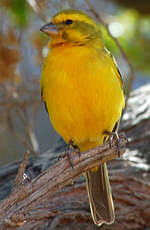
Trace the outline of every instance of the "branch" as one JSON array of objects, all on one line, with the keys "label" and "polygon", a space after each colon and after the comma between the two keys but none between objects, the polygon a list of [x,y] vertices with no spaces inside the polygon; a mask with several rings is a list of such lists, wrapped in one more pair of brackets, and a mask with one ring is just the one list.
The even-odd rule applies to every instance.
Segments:
[{"label": "branch", "polygon": [[[110,147],[109,141],[100,146],[83,153],[79,156],[76,152],[70,152],[70,158],[72,163],[74,167],[73,168],[68,160],[67,155],[58,162],[53,166],[45,171],[35,178],[30,182],[22,184],[18,187],[15,187],[15,191],[13,191],[11,195],[3,201],[0,206],[0,229],[6,229],[7,226],[22,226],[26,222],[33,219],[38,219],[43,217],[39,213],[39,208],[37,212],[37,208],[44,204],[43,203],[47,204],[48,200],[52,199],[52,195],[61,188],[67,185],[72,184],[72,182],[84,172],[89,170],[103,163],[111,160],[117,158],[117,149],[116,142],[114,139]],[[127,140],[124,134],[120,134],[120,154],[122,155],[125,151],[125,147]],[[45,211],[45,215],[49,215],[53,215],[53,209],[51,209],[49,214]],[[20,176],[24,171],[24,162],[21,167],[21,171]],[[20,181],[18,177],[16,181]],[[27,159],[24,160],[27,162]]]},{"label": "branch", "polygon": [[14,191],[18,190],[19,187],[24,184],[25,177],[26,179],[27,177],[25,173],[25,171],[27,164],[29,155],[29,151],[26,151],[24,158],[24,159],[20,165],[20,166],[17,173],[14,183]]}]

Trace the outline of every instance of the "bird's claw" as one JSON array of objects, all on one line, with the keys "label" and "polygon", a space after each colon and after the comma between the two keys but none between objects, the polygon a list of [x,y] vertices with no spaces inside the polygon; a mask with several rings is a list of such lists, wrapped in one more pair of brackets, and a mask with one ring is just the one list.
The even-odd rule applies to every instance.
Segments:
[{"label": "bird's claw", "polygon": [[117,153],[119,158],[121,156],[121,152],[120,139],[118,133],[119,132],[114,132],[104,131],[104,135],[105,135],[109,136],[109,144],[111,149],[113,142],[114,139],[116,141],[117,149]]},{"label": "bird's claw", "polygon": [[74,168],[74,166],[70,156],[71,149],[73,149],[77,154],[78,152],[78,154],[80,158],[81,154],[80,150],[77,145],[76,146],[72,140],[70,140],[67,145],[67,150],[63,155],[59,156],[58,160],[60,160],[60,159],[65,157],[66,155],[67,157],[69,162],[72,168]]}]

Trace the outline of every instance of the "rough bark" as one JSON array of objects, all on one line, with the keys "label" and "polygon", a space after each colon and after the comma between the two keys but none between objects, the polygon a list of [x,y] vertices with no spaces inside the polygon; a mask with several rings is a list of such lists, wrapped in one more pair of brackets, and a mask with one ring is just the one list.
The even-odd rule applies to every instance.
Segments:
[{"label": "rough bark", "polygon": [[[127,110],[123,118],[121,129],[125,131],[130,140],[127,151],[123,159],[114,160],[109,163],[109,171],[115,206],[116,214],[116,220],[114,224],[110,225],[102,225],[102,229],[120,230],[135,229],[150,229],[150,187],[149,178],[150,176],[148,164],[150,160],[149,150],[150,138],[150,85],[147,85],[133,92],[130,97]],[[57,146],[41,155],[35,160],[30,159],[29,162],[27,172],[30,178],[35,177],[31,182],[25,180],[25,184],[20,185],[20,181],[16,182],[19,186],[14,193],[14,190],[8,199],[8,202],[1,203],[1,210],[4,209],[0,219],[1,229],[86,229],[98,229],[100,228],[94,225],[91,217],[85,184],[83,177],[78,178],[74,183],[62,188],[58,191],[49,196],[48,192],[42,193],[42,188],[46,189],[52,175],[52,172],[47,179],[46,177],[45,187],[43,183],[41,188],[36,192],[34,186],[42,174],[45,175],[45,170],[41,175],[36,176],[42,171],[46,169],[57,161],[59,153],[65,148],[64,142],[60,142]],[[12,181],[14,180],[19,163],[16,163],[0,170],[0,198],[2,199],[8,196],[13,185]],[[29,195],[30,194],[26,194],[26,187],[31,191],[30,197],[25,207],[24,202]],[[76,167],[77,160],[79,159],[76,154],[73,158],[73,161]],[[10,222],[9,215],[14,208],[13,217]],[[16,194],[16,199],[11,203],[12,194]],[[19,200],[17,193],[22,194],[21,200]],[[29,187],[29,185],[34,181],[33,186]],[[34,209],[31,208],[34,202]],[[67,158],[62,158],[63,162]],[[25,222],[23,222],[24,217],[26,217]],[[26,213],[24,211],[26,207]],[[56,166],[60,163],[58,162]]]}]

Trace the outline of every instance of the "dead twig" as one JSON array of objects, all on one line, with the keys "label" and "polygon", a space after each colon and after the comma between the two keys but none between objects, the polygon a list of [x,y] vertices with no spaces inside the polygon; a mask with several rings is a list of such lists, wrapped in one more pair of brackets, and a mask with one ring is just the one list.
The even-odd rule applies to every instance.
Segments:
[{"label": "dead twig", "polygon": [[20,165],[19,169],[18,170],[14,184],[14,191],[18,189],[24,182],[26,178],[25,177],[25,172],[28,160],[29,155],[29,151],[26,151],[24,158],[24,159]]}]

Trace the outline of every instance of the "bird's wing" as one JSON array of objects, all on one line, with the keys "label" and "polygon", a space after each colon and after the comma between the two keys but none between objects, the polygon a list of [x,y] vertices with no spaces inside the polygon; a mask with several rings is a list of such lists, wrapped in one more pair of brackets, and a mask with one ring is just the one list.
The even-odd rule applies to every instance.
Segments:
[{"label": "bird's wing", "polygon": [[41,75],[40,82],[41,95],[43,102],[44,102],[46,111],[48,112],[48,111],[45,99],[44,100],[44,95],[43,82],[43,77]]},{"label": "bird's wing", "polygon": [[115,59],[109,51],[105,48],[104,49],[105,54],[109,56],[111,60],[109,61],[111,61],[113,66],[114,66],[114,68],[116,71],[116,75],[120,83],[122,89],[123,87],[123,79],[118,67],[118,66]]}]

